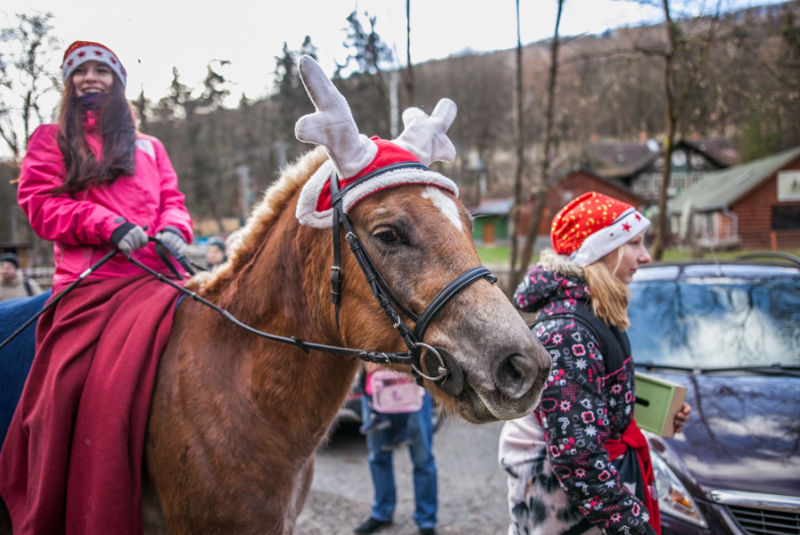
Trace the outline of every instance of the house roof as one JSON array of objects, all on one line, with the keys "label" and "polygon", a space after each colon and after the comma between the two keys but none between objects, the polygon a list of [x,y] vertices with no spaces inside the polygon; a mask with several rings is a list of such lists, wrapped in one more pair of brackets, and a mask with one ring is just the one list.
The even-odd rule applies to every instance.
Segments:
[{"label": "house roof", "polygon": [[572,178],[581,173],[585,174],[606,185],[640,200],[640,202],[644,202],[644,199],[622,183],[620,181],[604,177],[600,175],[592,169],[582,165],[578,164],[556,180],[556,184],[564,182]]},{"label": "house roof", "polygon": [[652,163],[661,155],[660,150],[654,151],[649,148],[647,144],[636,142],[599,142],[587,145],[585,150],[590,167],[603,176],[614,178],[634,175]]},{"label": "house roof", "polygon": [[668,209],[669,213],[681,213],[689,197],[695,211],[708,211],[727,208],[732,204],[790,162],[800,156],[800,146],[777,154],[725,169],[706,173],[702,180],[668,202]]},{"label": "house roof", "polygon": [[505,215],[509,214],[513,205],[513,198],[506,198],[504,199],[490,199],[481,201],[479,205],[471,209],[470,212],[474,215]]},{"label": "house roof", "polygon": [[[610,178],[620,178],[632,176],[637,174],[657,160],[662,155],[663,145],[651,139],[646,142],[598,142],[587,145],[585,152],[589,165],[600,175]],[[685,139],[676,142],[676,147],[683,145],[703,154],[717,167],[723,168],[739,163],[740,159],[739,155],[729,140],[725,138]]]},{"label": "house roof", "polygon": [[706,156],[720,168],[736,165],[741,162],[741,158],[730,140],[726,138],[716,138],[712,139],[686,139],[681,142]]}]

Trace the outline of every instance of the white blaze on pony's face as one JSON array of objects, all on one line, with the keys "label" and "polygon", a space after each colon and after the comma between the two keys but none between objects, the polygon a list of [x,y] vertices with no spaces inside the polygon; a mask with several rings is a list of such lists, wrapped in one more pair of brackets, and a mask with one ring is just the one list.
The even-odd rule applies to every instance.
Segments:
[{"label": "white blaze on pony's face", "polygon": [[430,199],[433,203],[442,213],[459,231],[463,231],[464,227],[462,223],[458,208],[453,200],[445,195],[442,191],[434,187],[427,187],[422,194],[422,198]]}]

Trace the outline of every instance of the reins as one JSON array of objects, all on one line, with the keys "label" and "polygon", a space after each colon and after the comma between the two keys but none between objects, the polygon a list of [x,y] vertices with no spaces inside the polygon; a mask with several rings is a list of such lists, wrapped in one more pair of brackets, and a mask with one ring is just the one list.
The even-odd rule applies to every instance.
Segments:
[{"label": "reins", "polygon": [[[403,353],[386,353],[339,347],[307,342],[296,337],[289,338],[260,331],[241,322],[229,312],[167,278],[158,272],[138,261],[129,254],[117,249],[110,251],[100,260],[88,269],[77,279],[61,292],[51,299],[43,309],[33,316],[24,324],[0,344],[1,349],[34,322],[45,312],[51,308],[89,276],[118,253],[122,253],[129,261],[161,282],[170,286],[186,296],[216,311],[237,326],[264,338],[298,347],[308,354],[311,349],[344,356],[354,356],[366,361],[388,363],[411,364],[411,354]],[[149,239],[165,247],[170,253],[175,252],[172,248],[154,238]]]},{"label": "reins", "polygon": [[[465,385],[463,372],[454,357],[444,348],[431,346],[422,341],[429,324],[440,310],[458,293],[482,278],[493,284],[498,280],[485,266],[474,267],[458,276],[439,292],[420,315],[415,314],[402,304],[375,266],[351,224],[343,207],[343,198],[350,188],[386,172],[411,167],[428,169],[422,163],[410,162],[386,166],[360,178],[340,190],[338,177],[335,170],[330,179],[331,198],[333,206],[333,262],[331,278],[331,291],[337,325],[339,324],[342,276],[339,225],[344,227],[346,240],[367,280],[373,295],[403,340],[408,350],[404,352],[379,352],[308,342],[297,337],[285,337],[261,331],[241,322],[229,312],[169,279],[132,257],[130,253],[115,249],[109,252],[68,287],[50,300],[46,306],[0,344],[1,349],[87,277],[119,252],[123,253],[129,261],[161,282],[170,286],[185,296],[210,308],[238,327],[265,339],[298,347],[307,354],[312,350],[343,356],[355,357],[367,362],[410,365],[419,383],[422,378],[430,380],[446,393],[454,397],[460,395]],[[183,278],[164,253],[164,249],[179,262],[186,272],[193,275],[197,272],[190,266],[199,267],[167,244],[155,238],[149,238],[155,243],[158,255],[179,281]],[[408,328],[394,306],[415,323],[414,331]],[[424,356],[425,370],[435,370],[436,376],[423,373],[421,364],[423,348],[428,350]]]},{"label": "reins", "polygon": [[285,337],[261,331],[241,322],[229,312],[191,291],[177,284],[151,268],[143,264],[128,254],[123,252],[129,261],[144,271],[188,297],[212,309],[237,326],[244,329],[253,334],[274,341],[296,346],[308,354],[311,350],[315,350],[343,356],[353,356],[365,361],[387,363],[410,364],[411,355],[407,353],[387,353],[348,348],[308,342],[296,337]]}]

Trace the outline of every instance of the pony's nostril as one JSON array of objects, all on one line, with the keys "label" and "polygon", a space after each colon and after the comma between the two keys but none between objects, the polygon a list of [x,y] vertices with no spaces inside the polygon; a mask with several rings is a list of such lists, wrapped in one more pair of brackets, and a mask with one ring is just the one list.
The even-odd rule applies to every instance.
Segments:
[{"label": "pony's nostril", "polygon": [[518,356],[512,356],[511,358],[507,359],[503,366],[504,369],[501,371],[513,382],[517,382],[523,380],[524,376],[524,370],[517,364]]},{"label": "pony's nostril", "polygon": [[519,354],[513,354],[506,358],[501,364],[498,370],[498,385],[505,393],[513,398],[518,398],[526,395],[538,376],[539,370],[532,357]]}]

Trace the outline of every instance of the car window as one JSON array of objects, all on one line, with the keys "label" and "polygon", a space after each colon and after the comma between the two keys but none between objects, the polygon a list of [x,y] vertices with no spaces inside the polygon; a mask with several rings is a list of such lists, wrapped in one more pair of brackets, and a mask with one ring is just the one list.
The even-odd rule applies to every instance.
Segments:
[{"label": "car window", "polygon": [[633,295],[629,308],[631,326],[628,331],[635,361],[641,363],[707,368],[783,365],[788,366],[800,366],[800,277],[738,278],[730,276],[724,277],[687,278],[675,280],[639,280],[630,285]]}]

